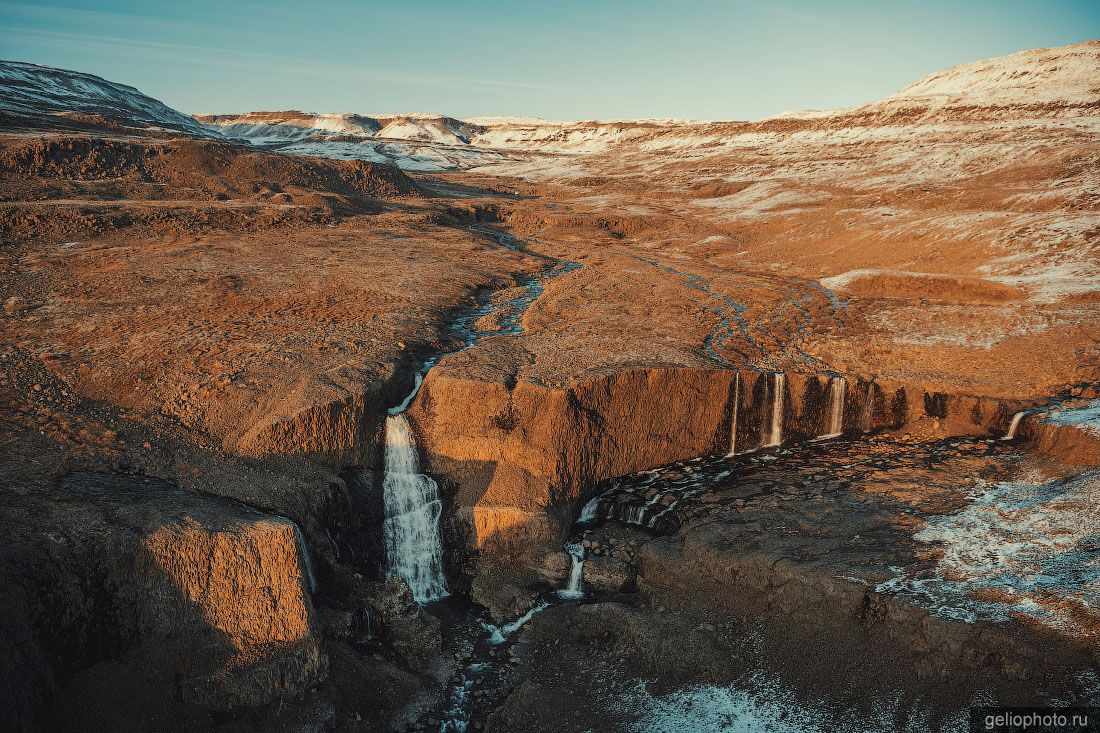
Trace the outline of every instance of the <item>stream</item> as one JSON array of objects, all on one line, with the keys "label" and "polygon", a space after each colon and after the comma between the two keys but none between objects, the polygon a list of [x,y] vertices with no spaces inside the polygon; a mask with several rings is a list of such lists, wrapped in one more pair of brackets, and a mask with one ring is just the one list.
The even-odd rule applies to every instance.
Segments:
[{"label": "stream", "polygon": [[[428,373],[444,356],[468,350],[490,336],[514,336],[524,333],[523,316],[545,291],[545,282],[581,268],[581,263],[529,250],[524,243],[510,235],[482,229],[474,230],[495,236],[501,246],[552,261],[542,273],[517,279],[518,295],[504,302],[493,302],[492,296],[479,298],[479,303],[458,316],[447,328],[447,333],[461,344],[460,348],[427,356],[413,374],[413,387],[399,403],[387,410],[383,488],[384,530],[388,571],[405,579],[416,601],[453,624],[455,652],[464,664],[453,678],[445,706],[428,724],[442,731],[467,731],[475,701],[483,695],[483,688],[508,689],[505,678],[510,669],[502,663],[510,653],[512,638],[534,615],[564,599],[581,599],[578,565],[574,586],[560,598],[550,594],[523,616],[499,627],[487,622],[485,613],[463,598],[450,598],[443,572],[439,522],[442,510],[437,484],[430,476],[420,473],[415,433],[404,414],[416,398]],[[495,316],[496,328],[483,328],[489,316]]]}]

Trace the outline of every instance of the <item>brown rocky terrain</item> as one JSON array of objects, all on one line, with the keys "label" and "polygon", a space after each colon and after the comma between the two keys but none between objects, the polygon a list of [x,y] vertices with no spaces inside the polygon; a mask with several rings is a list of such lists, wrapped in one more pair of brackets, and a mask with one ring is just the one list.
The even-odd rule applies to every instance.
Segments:
[{"label": "brown rocky terrain", "polygon": [[[86,110],[71,102],[6,111],[0,145],[0,268],[3,462],[5,698],[19,728],[104,729],[322,726],[342,731],[473,725],[496,730],[646,729],[673,703],[737,694],[890,728],[951,729],[974,700],[1097,703],[1096,467],[1100,466],[1100,276],[1099,43],[1091,42],[946,70],[871,106],[743,123],[476,121],[401,115],[381,120],[282,113],[204,117],[202,132],[160,125],[169,113],[124,91],[108,109]],[[418,605],[418,579],[390,577],[392,412],[407,416],[424,472],[434,478],[448,600]],[[583,604],[547,594],[569,581],[568,539],[583,548]],[[348,138],[406,140],[385,156],[349,154]],[[994,563],[960,539],[971,533],[1002,553]],[[1020,536],[1037,558],[997,542]]]}]

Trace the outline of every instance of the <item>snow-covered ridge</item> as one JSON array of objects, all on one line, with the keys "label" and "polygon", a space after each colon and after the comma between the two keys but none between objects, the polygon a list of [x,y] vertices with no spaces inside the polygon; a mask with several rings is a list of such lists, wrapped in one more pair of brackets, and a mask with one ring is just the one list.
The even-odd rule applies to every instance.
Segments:
[{"label": "snow-covered ridge", "polygon": [[469,144],[472,137],[484,129],[476,124],[441,115],[414,113],[387,115],[371,115],[352,113],[336,113],[320,114],[291,110],[282,112],[253,112],[236,115],[195,115],[197,121],[217,128],[230,137],[242,138],[257,144],[298,141],[312,139],[356,137],[415,141],[451,145]]},{"label": "snow-covered ridge", "polygon": [[205,137],[217,136],[216,131],[130,86],[115,83],[91,74],[16,61],[0,61],[0,111],[33,122],[46,116],[61,113],[78,113],[99,115],[128,126],[167,129]]},{"label": "snow-covered ridge", "polygon": [[1025,105],[1059,103],[1086,104],[1100,102],[1100,39],[1062,47],[1029,50],[1013,54],[955,66],[933,73],[887,97],[883,102],[918,101],[951,105]]},{"label": "snow-covered ridge", "polygon": [[[1033,50],[953,67],[928,76],[876,103],[839,110],[796,110],[756,122],[710,122],[670,119],[548,121],[540,118],[498,116],[461,119],[431,114],[372,115],[348,113],[256,112],[238,115],[196,115],[198,121],[216,126],[224,135],[292,152],[307,152],[323,156],[330,147],[337,157],[354,156],[354,146],[391,159],[402,157],[397,143],[417,144],[420,155],[428,154],[428,146],[447,159],[439,166],[482,164],[485,154],[544,153],[555,155],[603,154],[622,144],[637,143],[650,152],[728,143],[739,136],[790,134],[783,126],[795,121],[812,127],[847,123],[857,117],[869,124],[894,124],[896,111],[917,108],[950,116],[953,108],[983,108],[993,115],[1011,114],[1012,107],[1051,105],[1053,115],[1062,114],[1065,109],[1100,104],[1100,40],[1063,47]],[[369,140],[390,143],[390,150],[361,144]],[[449,159],[461,149],[464,163]],[[931,124],[934,114],[919,120]]]},{"label": "snow-covered ridge", "polygon": [[98,113],[132,126],[169,128],[197,135],[224,137],[287,153],[394,163],[409,170],[450,170],[504,164],[508,173],[521,175],[540,169],[562,179],[581,177],[588,157],[612,154],[628,158],[642,155],[665,161],[681,155],[720,155],[765,147],[772,153],[824,143],[870,143],[899,140],[900,130],[917,131],[982,119],[1016,120],[1025,106],[1029,117],[1096,118],[1100,99],[1100,40],[1058,48],[1040,49],[958,66],[931,75],[876,103],[833,111],[794,111],[756,122],[714,122],[668,119],[550,121],[531,117],[477,117],[465,119],[426,113],[380,114],[340,113],[319,114],[294,110],[186,116],[128,86],[113,83],[88,74],[15,62],[0,62],[0,111],[10,116],[44,119],[63,112]]},{"label": "snow-covered ridge", "polygon": [[812,121],[888,112],[910,108],[935,109],[966,108],[985,108],[992,111],[1002,107],[1041,106],[1081,107],[1100,104],[1100,39],[1061,47],[1034,49],[951,67],[932,73],[876,102],[832,110],[801,109],[791,110],[771,116],[766,120],[793,120]]}]

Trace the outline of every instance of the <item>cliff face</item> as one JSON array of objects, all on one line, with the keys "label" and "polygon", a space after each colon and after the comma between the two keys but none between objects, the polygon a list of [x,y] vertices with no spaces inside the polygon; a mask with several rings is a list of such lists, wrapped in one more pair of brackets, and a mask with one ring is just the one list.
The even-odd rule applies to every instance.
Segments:
[{"label": "cliff face", "polygon": [[[1026,415],[1017,429],[1017,434],[1027,438],[1028,442],[1041,454],[1056,456],[1070,463],[1088,468],[1094,468],[1100,464],[1100,400],[1072,400],[1044,414],[1036,415]],[[1090,392],[1095,399],[1097,391],[1093,388]]]},{"label": "cliff face", "polygon": [[[310,592],[312,572],[293,523],[224,500],[187,494],[156,479],[78,472],[61,480],[55,510],[44,529],[46,542],[34,542],[34,518],[43,506],[24,499],[5,508],[5,521],[15,530],[12,544],[5,547],[3,566],[7,589],[5,625],[14,644],[4,677],[19,717],[29,723],[41,714],[60,684],[67,689],[48,707],[63,720],[82,695],[117,695],[117,686],[133,685],[142,690],[154,688],[178,714],[262,704],[299,693],[321,677],[325,664],[313,626]],[[112,713],[117,724],[142,714],[143,701],[134,698]],[[20,675],[16,668],[30,659],[37,674]]]},{"label": "cliff face", "polygon": [[523,381],[510,390],[501,384],[430,375],[412,412],[435,472],[455,477],[458,488],[455,512],[465,526],[470,547],[503,553],[556,539],[590,486],[600,480],[712,451],[720,440],[719,430],[725,422],[733,373],[693,369],[641,369],[620,371],[558,390]]},{"label": "cliff face", "polygon": [[[816,374],[783,373],[779,416],[774,422],[776,378],[775,373],[678,367],[626,369],[581,380],[559,389],[521,380],[510,389],[503,383],[450,376],[443,366],[429,376],[411,412],[433,472],[448,478],[453,492],[451,530],[457,539],[489,559],[540,564],[546,552],[556,551],[580,509],[599,482],[694,457],[752,450],[770,442],[777,425],[784,443],[811,440],[832,432],[833,378]],[[927,392],[918,385],[848,379],[840,405],[841,429],[847,433],[888,428],[913,430],[932,435],[1003,434],[1015,405],[995,399]]]}]

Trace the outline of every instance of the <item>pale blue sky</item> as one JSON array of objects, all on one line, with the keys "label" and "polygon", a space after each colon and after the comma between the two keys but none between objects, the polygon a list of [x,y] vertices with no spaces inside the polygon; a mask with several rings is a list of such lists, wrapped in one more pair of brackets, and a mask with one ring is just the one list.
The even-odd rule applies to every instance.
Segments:
[{"label": "pale blue sky", "polygon": [[185,112],[235,112],[295,108],[313,111],[395,112],[418,111],[464,116],[499,114],[531,115],[557,119],[657,117],[752,119],[794,108],[831,108],[872,101],[935,70],[958,63],[1036,47],[1066,44],[1100,37],[1100,1],[938,0],[906,3],[861,1],[677,0],[502,2],[495,0],[388,2],[337,0],[329,2],[226,0],[13,3],[0,1],[0,57],[82,70],[133,86]]}]

